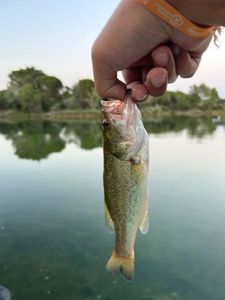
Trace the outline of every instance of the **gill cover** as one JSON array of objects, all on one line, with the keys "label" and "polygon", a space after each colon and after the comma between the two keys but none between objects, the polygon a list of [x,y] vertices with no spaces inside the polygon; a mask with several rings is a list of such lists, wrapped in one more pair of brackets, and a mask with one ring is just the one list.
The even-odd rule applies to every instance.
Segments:
[{"label": "gill cover", "polygon": [[135,121],[135,113],[136,105],[131,97],[126,96],[124,101],[118,100],[114,100],[110,99],[101,101],[102,107],[104,114],[103,126],[104,130],[104,136],[105,146],[108,147],[110,153],[119,159],[124,160],[129,160],[132,146],[136,141],[136,135],[134,127]]}]

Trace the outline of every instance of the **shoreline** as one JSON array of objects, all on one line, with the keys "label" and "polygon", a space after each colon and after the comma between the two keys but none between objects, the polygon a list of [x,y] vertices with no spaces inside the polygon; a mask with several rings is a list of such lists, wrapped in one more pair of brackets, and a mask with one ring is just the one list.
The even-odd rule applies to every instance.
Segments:
[{"label": "shoreline", "polygon": [[[101,110],[92,110],[94,111],[89,110],[77,111],[73,110],[63,111],[56,111],[37,113],[25,113],[13,110],[9,110],[3,111],[3,109],[0,113],[0,121],[17,121],[38,120],[61,121],[98,121],[102,119],[102,115]],[[146,109],[140,109],[141,113],[142,113],[143,119],[166,118],[171,117],[188,117],[192,118],[205,117],[225,117],[225,112],[220,110],[207,111],[203,111],[198,109],[183,111],[167,111],[163,110],[158,112],[153,109],[152,110]]]}]

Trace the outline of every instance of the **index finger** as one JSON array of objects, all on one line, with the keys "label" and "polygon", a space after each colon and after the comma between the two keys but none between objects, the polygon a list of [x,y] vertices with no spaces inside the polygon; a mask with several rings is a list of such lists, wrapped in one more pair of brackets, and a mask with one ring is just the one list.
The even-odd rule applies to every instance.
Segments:
[{"label": "index finger", "polygon": [[126,92],[126,85],[121,81],[117,78],[117,71],[111,67],[99,50],[94,46],[93,45],[92,52],[92,56],[93,70],[96,90],[98,94],[102,97],[118,99],[123,100],[125,96]]}]

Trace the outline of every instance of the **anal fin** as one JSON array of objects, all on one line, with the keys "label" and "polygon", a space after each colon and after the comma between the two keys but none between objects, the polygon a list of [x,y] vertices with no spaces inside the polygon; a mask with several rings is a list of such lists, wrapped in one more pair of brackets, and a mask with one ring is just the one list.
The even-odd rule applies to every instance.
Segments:
[{"label": "anal fin", "polygon": [[147,210],[144,218],[142,222],[139,227],[142,234],[146,234],[148,232],[149,226],[149,215]]},{"label": "anal fin", "polygon": [[113,221],[111,217],[108,209],[106,204],[105,202],[104,207],[105,221],[108,228],[110,232],[114,232],[114,225]]}]

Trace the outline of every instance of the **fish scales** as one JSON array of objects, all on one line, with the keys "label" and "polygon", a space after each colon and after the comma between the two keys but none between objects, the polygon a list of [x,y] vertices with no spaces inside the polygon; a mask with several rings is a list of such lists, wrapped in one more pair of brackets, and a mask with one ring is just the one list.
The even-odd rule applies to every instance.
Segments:
[{"label": "fish scales", "polygon": [[139,227],[144,234],[148,229],[148,207],[147,194],[148,172],[148,135],[143,125],[140,112],[130,96],[128,95],[123,102],[118,100],[101,101],[105,118],[103,122],[104,132],[104,183],[105,205],[105,213],[106,221],[110,229],[115,231],[115,247],[112,255],[106,267],[110,271],[121,271],[127,280],[132,280],[134,271],[134,245],[137,231]]}]

